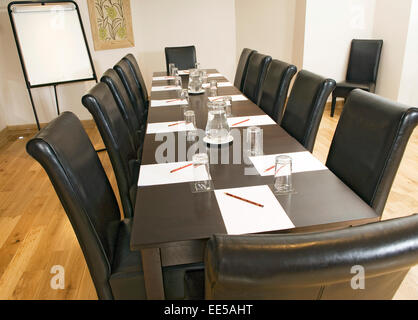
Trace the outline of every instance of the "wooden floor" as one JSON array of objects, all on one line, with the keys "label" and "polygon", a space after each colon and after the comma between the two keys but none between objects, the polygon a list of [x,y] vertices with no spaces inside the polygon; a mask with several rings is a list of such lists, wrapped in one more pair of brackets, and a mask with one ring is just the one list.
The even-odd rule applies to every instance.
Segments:
[{"label": "wooden floor", "polygon": [[[98,299],[82,253],[72,228],[47,176],[39,164],[26,153],[25,147],[28,137],[21,139],[13,139],[0,149],[0,299]],[[387,219],[418,213],[418,133],[416,129],[409,143],[391,192],[383,217]],[[314,151],[314,155],[324,163],[339,116],[339,108],[334,118],[329,118],[329,110],[325,110]],[[410,271],[397,293],[394,299],[418,299],[418,265]],[[53,265],[62,265],[65,269],[65,290],[51,290],[50,281],[53,276],[50,272]],[[102,151],[99,155],[114,188],[116,184],[107,153]],[[103,145],[96,128],[87,128],[88,133],[94,144],[98,146]]]}]

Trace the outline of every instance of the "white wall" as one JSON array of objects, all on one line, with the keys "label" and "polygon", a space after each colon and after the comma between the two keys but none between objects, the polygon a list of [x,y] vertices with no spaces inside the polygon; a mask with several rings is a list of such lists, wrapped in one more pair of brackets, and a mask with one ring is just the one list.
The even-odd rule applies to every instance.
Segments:
[{"label": "white wall", "polygon": [[[161,0],[131,1],[132,19],[135,42],[135,47],[121,49],[94,51],[89,20],[87,1],[76,0],[79,6],[84,27],[98,78],[107,68],[111,68],[121,57],[130,52],[134,54],[138,60],[149,89],[153,71],[164,71],[165,67],[164,47],[195,44],[197,52],[197,57],[203,67],[216,68],[233,81],[236,54],[235,39],[235,0],[214,0],[208,1],[185,0],[169,1]],[[5,124],[10,125],[16,125],[34,123],[34,118],[23,76],[6,8],[9,1],[1,1],[0,6],[0,40],[2,44],[0,52],[0,111],[0,118],[5,114]],[[96,83],[92,81],[57,86],[61,111],[70,110],[74,112],[82,119],[91,119],[90,115],[81,103],[81,96]],[[47,88],[32,89],[33,95],[40,122],[47,122],[56,117],[54,94],[53,88]],[[0,119],[0,128],[2,123]]]},{"label": "white wall", "polygon": [[411,106],[418,106],[418,64],[417,60],[418,54],[418,0],[413,0],[411,6],[411,10],[405,53],[403,66],[403,70],[401,76],[400,86],[399,90],[398,101]]},{"label": "white wall", "polygon": [[305,38],[303,58],[303,68],[326,77],[332,78],[338,82],[345,79],[348,62],[351,40],[355,38],[372,38],[373,28],[375,2],[381,2],[374,0],[306,0]]},{"label": "white wall", "polygon": [[384,40],[376,89],[376,93],[392,100],[397,100],[399,93],[401,77],[403,67],[408,30],[410,13],[411,1],[409,0],[394,1],[388,0],[379,0],[376,2],[375,21],[373,36]]},{"label": "white wall", "polygon": [[296,65],[299,71],[303,68],[304,47],[305,39],[305,33],[306,11],[306,0],[296,0],[295,12],[294,35],[293,47],[292,54],[292,63]]},{"label": "white wall", "polygon": [[243,48],[247,47],[256,50],[261,53],[270,55],[274,58],[288,62],[292,62],[293,41],[296,1],[292,0],[237,0],[235,5],[236,9],[236,23],[237,35],[236,39],[237,45],[237,56],[236,60],[237,62]]}]

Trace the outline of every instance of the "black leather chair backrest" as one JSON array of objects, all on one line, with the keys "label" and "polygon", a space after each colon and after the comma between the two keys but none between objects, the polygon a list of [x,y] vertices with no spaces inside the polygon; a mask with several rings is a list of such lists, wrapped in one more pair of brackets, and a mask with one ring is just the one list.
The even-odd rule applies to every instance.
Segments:
[{"label": "black leather chair backrest", "polygon": [[297,67],[278,60],[272,60],[267,70],[265,79],[262,86],[261,91],[260,100],[258,104],[269,116],[279,124],[281,123],[284,109],[291,80],[297,71]]},{"label": "black leather chair backrest", "polygon": [[196,60],[196,51],[195,46],[185,46],[181,47],[166,47],[165,52],[166,64],[167,72],[169,72],[169,64],[174,63],[179,70],[185,70],[195,68]]},{"label": "black leather chair backrest", "polygon": [[380,59],[383,44],[383,40],[364,40],[352,39],[349,61],[346,78],[347,81],[363,83],[374,83],[376,82]]},{"label": "black leather chair backrest", "polygon": [[134,74],[127,59],[121,59],[118,63],[114,65],[114,69],[119,76],[128,94],[130,100],[135,110],[138,120],[141,125],[145,123],[147,114],[147,109],[146,105],[143,100],[141,91],[136,82]]},{"label": "black leather chair backrest", "polygon": [[134,198],[136,191],[137,182],[139,170],[139,162],[137,159],[137,153],[130,138],[128,129],[110,90],[106,84],[100,82],[93,87],[87,94],[83,96],[82,102],[92,115],[98,128],[104,143],[107,149],[117,181],[125,218],[129,218],[133,216],[134,208]]},{"label": "black leather chair backrest", "polygon": [[140,89],[145,106],[148,107],[149,103],[149,99],[147,90],[143,76],[140,69],[137,61],[134,56],[130,53],[123,57],[124,60],[125,58],[128,62],[134,75],[135,80],[137,85]]},{"label": "black leather chair backrest", "polygon": [[337,126],[327,159],[326,166],[354,191],[379,214],[382,214],[394,179],[410,136],[418,122],[418,108],[411,108],[362,90],[358,89],[352,91],[348,97]]},{"label": "black leather chair backrest", "polygon": [[[205,259],[206,299],[249,299],[333,299],[337,300],[364,299],[392,299],[409,268],[418,263],[418,214],[412,216],[329,232],[302,234],[233,236],[227,235],[215,235],[208,241]],[[352,280],[355,285],[361,285],[361,281],[354,277],[360,277],[364,271],[364,289],[354,290],[351,286]],[[364,267],[362,271],[357,266]]]},{"label": "black leather chair backrest", "polygon": [[112,93],[115,100],[124,119],[129,130],[136,149],[140,148],[141,144],[142,144],[140,131],[141,129],[141,125],[138,120],[134,107],[132,105],[126,90],[120,78],[114,69],[108,69],[103,75],[100,80],[100,81],[105,83],[109,88]]},{"label": "black leather chair backrest", "polygon": [[237,67],[234,82],[234,86],[241,91],[242,91],[244,84],[245,78],[247,71],[249,59],[253,53],[255,53],[258,51],[247,48],[244,48],[240,56],[240,58]]},{"label": "black leather chair backrest", "polygon": [[258,103],[260,94],[260,90],[264,80],[266,73],[268,67],[272,59],[271,56],[264,55],[259,53],[253,53],[249,59],[246,76],[245,77],[244,85],[242,91],[250,100],[256,104]]},{"label": "black leather chair backrest", "polygon": [[312,152],[319,127],[327,99],[336,86],[336,82],[331,79],[325,79],[320,76],[305,70],[301,70],[298,74],[293,85],[284,113],[281,125],[284,129],[296,139],[308,150]]},{"label": "black leather chair backrest", "polygon": [[63,112],[59,117],[52,121],[27,143],[27,152],[42,165],[49,177],[72,225],[81,247],[98,294],[100,299],[112,299],[112,293],[108,280],[113,262],[118,228],[121,217],[115,196],[101,163],[79,119],[73,114],[69,112]]}]

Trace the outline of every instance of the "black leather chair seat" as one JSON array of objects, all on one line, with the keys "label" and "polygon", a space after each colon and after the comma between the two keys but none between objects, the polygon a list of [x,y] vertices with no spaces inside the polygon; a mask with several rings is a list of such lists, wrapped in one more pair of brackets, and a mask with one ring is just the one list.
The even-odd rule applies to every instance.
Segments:
[{"label": "black leather chair seat", "polygon": [[[130,240],[132,228],[132,219],[125,219],[120,222],[115,250],[115,254],[112,269],[112,273],[109,280],[112,291],[115,299],[131,300],[146,299],[146,295],[144,281],[144,276],[142,268],[142,261],[140,251],[130,251]],[[197,264],[183,265],[163,268],[163,277],[166,296],[166,299],[184,299],[184,286],[185,272],[197,270],[203,270],[203,263]]]},{"label": "black leather chair seat", "polygon": [[375,83],[366,83],[352,82],[342,81],[344,82],[339,82],[334,90],[333,94],[336,96],[341,97],[345,97],[345,98],[349,95],[351,91],[357,88],[367,91],[372,92],[374,92],[375,87]]}]

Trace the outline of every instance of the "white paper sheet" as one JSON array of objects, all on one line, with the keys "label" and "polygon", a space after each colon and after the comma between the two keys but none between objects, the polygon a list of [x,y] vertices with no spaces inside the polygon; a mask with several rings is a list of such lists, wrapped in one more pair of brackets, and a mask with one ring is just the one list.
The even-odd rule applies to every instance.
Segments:
[{"label": "white paper sheet", "polygon": [[[139,177],[138,182],[138,186],[146,186],[167,184],[182,183],[196,181],[212,180],[208,175],[204,166],[201,166],[194,168],[191,161],[188,162],[182,162],[146,165],[141,165]],[[172,173],[170,171],[187,165],[189,166],[179,170]]]},{"label": "white paper sheet", "polygon": [[[279,155],[286,155],[292,158],[292,173],[302,172],[324,170],[328,169],[324,165],[309,152],[305,151],[306,152],[287,153],[281,154],[250,157],[250,159],[254,165],[256,169],[261,176],[270,176],[274,175],[274,168],[271,167],[275,165],[275,157]],[[267,169],[271,169],[267,171]]]},{"label": "white paper sheet", "polygon": [[178,73],[180,75],[189,75],[189,70],[179,70]]},{"label": "white paper sheet", "polygon": [[218,77],[222,77],[224,76],[220,73],[209,73],[211,74],[207,74],[208,78]]},{"label": "white paper sheet", "polygon": [[151,107],[157,107],[168,106],[183,105],[187,105],[188,103],[186,99],[167,99],[165,100],[151,100]]},{"label": "white paper sheet", "polygon": [[[215,190],[215,194],[228,235],[229,234],[243,234],[264,232],[294,228],[294,225],[270,189],[267,185],[258,186]],[[260,204],[264,206],[263,208],[229,196],[224,193],[229,193],[234,195]]]},{"label": "white paper sheet", "polygon": [[[229,95],[232,97],[232,101],[244,101],[249,99],[247,98],[243,95],[241,94],[237,94],[239,95]],[[218,96],[214,97],[209,97],[207,98],[211,101],[222,100],[220,99],[224,97],[225,96]]]},{"label": "white paper sheet", "polygon": [[267,115],[260,115],[256,116],[233,117],[227,119],[228,123],[231,128],[255,126],[272,125],[277,124]]},{"label": "white paper sheet", "polygon": [[[217,82],[217,84],[218,88],[223,87],[229,87],[233,86],[233,84],[229,82]],[[202,84],[203,89],[204,88],[208,88],[210,87],[210,83],[204,83],[206,84]]]},{"label": "white paper sheet", "polygon": [[179,86],[171,85],[167,85],[169,86],[156,86],[151,88],[151,91],[155,92],[162,91],[168,91],[179,90],[183,89]]},{"label": "white paper sheet", "polygon": [[176,121],[172,122],[149,123],[147,126],[147,134],[152,134],[170,132],[177,132],[182,131],[193,130],[195,129],[194,124],[190,123],[186,125],[184,121]]},{"label": "white paper sheet", "polygon": [[173,76],[156,76],[158,77],[153,77],[152,80],[155,81],[162,81],[173,80],[176,78]]}]

